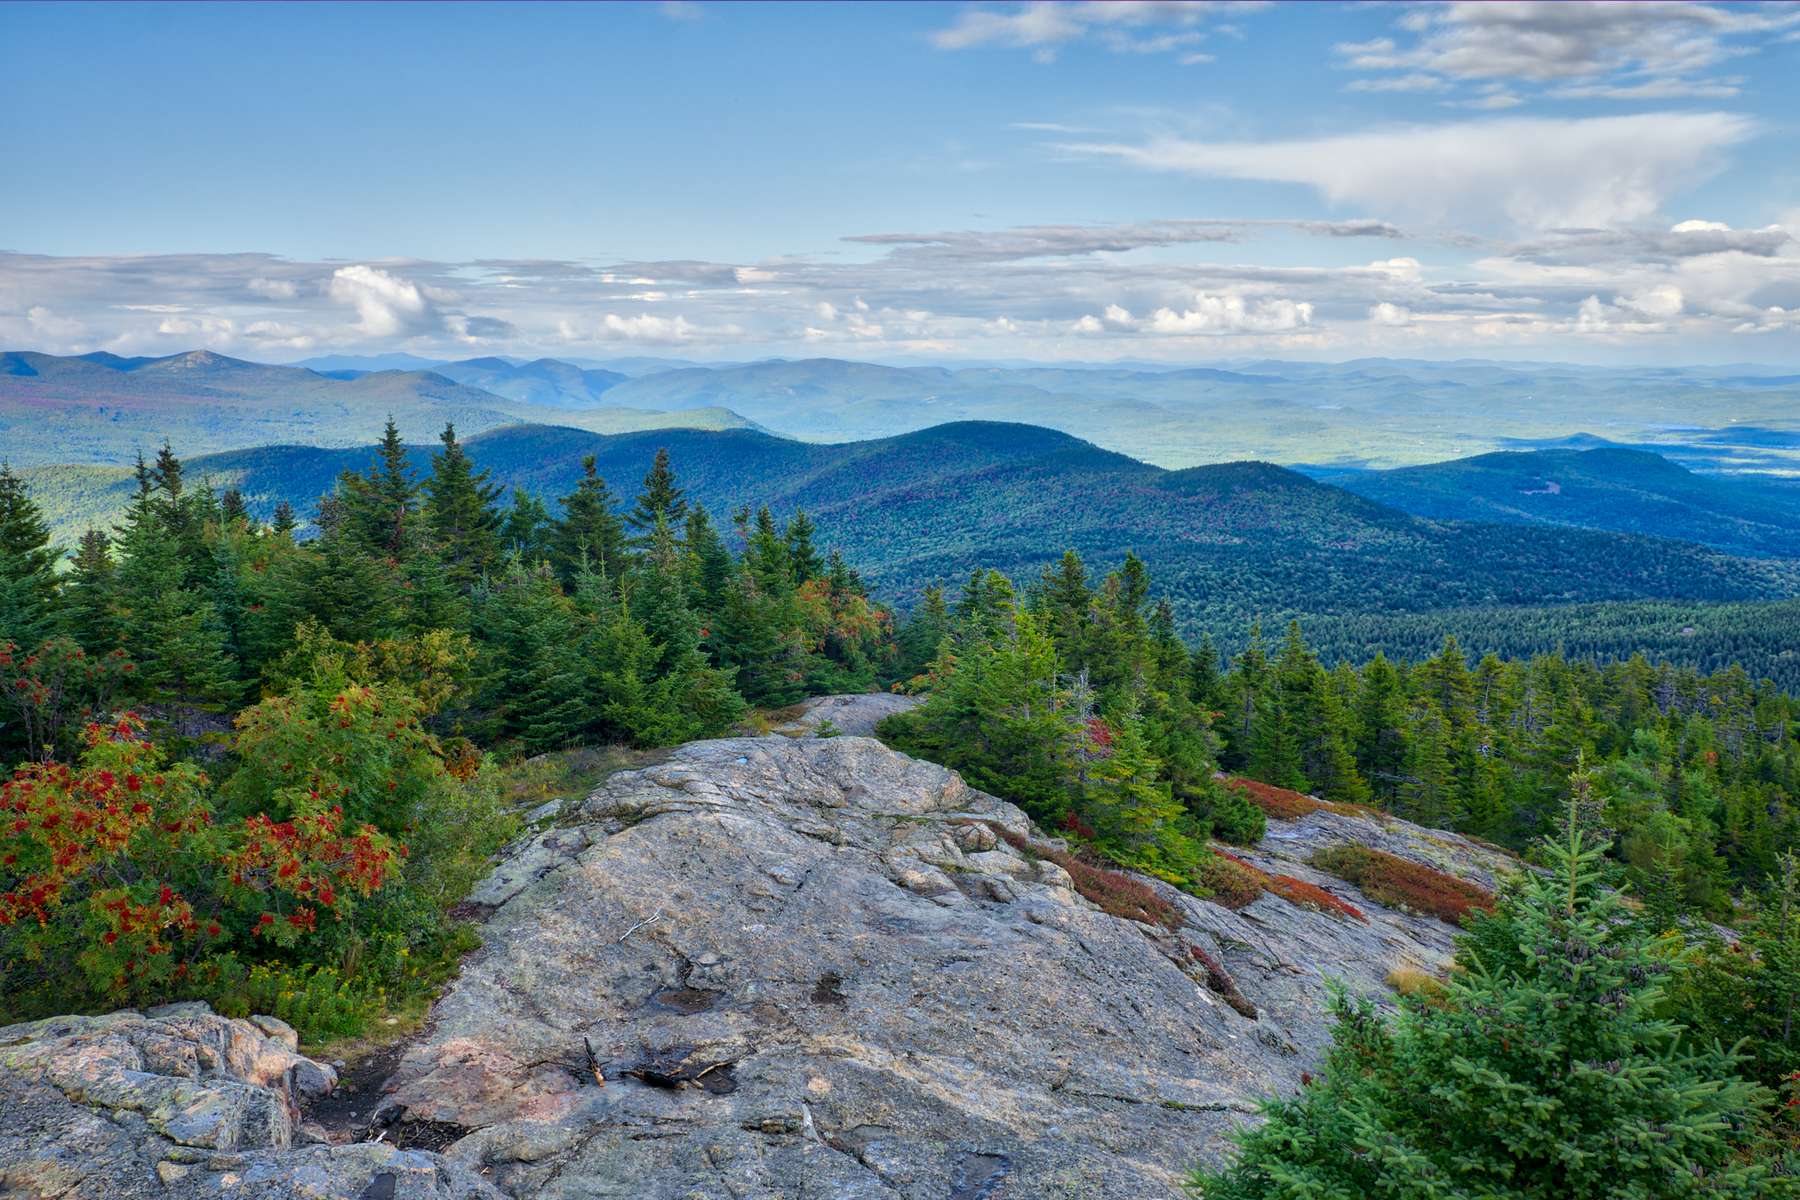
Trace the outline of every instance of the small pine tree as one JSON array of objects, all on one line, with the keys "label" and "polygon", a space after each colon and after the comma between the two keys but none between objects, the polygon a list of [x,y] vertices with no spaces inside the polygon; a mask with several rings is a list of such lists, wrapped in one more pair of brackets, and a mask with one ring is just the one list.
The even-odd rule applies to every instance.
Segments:
[{"label": "small pine tree", "polygon": [[424,486],[427,495],[426,514],[447,574],[457,585],[468,586],[499,561],[499,518],[493,507],[502,489],[489,482],[489,472],[477,469],[456,437],[453,425],[447,425],[440,438],[444,449],[433,455],[433,473]]},{"label": "small pine tree", "polygon": [[0,643],[11,642],[32,648],[52,634],[55,628],[56,582],[54,568],[62,549],[51,545],[48,527],[22,479],[5,464],[0,462]]},{"label": "small pine tree", "polygon": [[1571,806],[1566,833],[1547,842],[1548,873],[1528,873],[1496,917],[1484,920],[1459,949],[1459,965],[1439,1002],[1406,1002],[1394,1022],[1384,1022],[1371,1002],[1337,997],[1334,1042],[1322,1075],[1295,1098],[1268,1102],[1263,1125],[1239,1135],[1240,1157],[1224,1171],[1195,1176],[1192,1187],[1207,1200],[1259,1200],[1385,1196],[1438,1200],[1653,1200],[1681,1197],[1760,1198],[1792,1193],[1792,1181],[1775,1178],[1772,1156],[1756,1153],[1769,1093],[1735,1074],[1739,1057],[1716,1046],[1691,1046],[1681,1027],[1660,1014],[1667,963],[1626,916],[1623,899],[1600,883],[1605,846],[1588,842]]},{"label": "small pine tree", "polygon": [[64,588],[63,619],[68,632],[84,650],[93,655],[103,654],[120,647],[121,629],[117,611],[116,568],[110,553],[108,537],[98,530],[88,530],[82,537]]},{"label": "small pine tree", "polygon": [[646,475],[635,507],[626,520],[638,532],[642,541],[646,544],[659,518],[673,528],[680,527],[686,519],[687,507],[684,490],[677,485],[666,448],[659,448],[655,453],[651,469]]},{"label": "small pine tree", "polygon": [[624,567],[625,529],[616,513],[614,500],[603,478],[598,474],[596,456],[587,454],[582,461],[583,475],[573,492],[561,498],[562,515],[550,534],[551,560],[560,578],[572,585],[579,574],[590,565],[604,574],[617,578]]}]

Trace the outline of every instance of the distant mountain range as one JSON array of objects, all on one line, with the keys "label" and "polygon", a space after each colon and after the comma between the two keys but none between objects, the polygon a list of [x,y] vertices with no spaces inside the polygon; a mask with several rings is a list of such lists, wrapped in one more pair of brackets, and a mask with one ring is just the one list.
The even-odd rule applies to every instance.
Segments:
[{"label": "distant mountain range", "polygon": [[[600,401],[599,395],[623,376],[562,366],[457,364],[472,379],[485,378],[504,390],[499,393],[434,372],[390,370],[325,374],[299,367],[266,365],[197,351],[159,358],[126,358],[104,353],[65,357],[26,352],[0,353],[0,454],[15,465],[129,462],[139,450],[149,454],[166,439],[185,455],[279,442],[345,447],[369,442],[391,415],[410,436],[425,439],[451,421],[466,434],[524,422],[553,421],[601,432],[682,426],[716,429],[748,426],[743,418],[723,410],[693,405],[678,413],[645,412]],[[554,407],[537,402],[545,386],[558,389]]]},{"label": "distant mountain range", "polygon": [[[1800,572],[1790,560],[1734,558],[1688,542],[1545,524],[1426,519],[1266,463],[1234,463],[1166,471],[1044,428],[996,423],[954,423],[891,438],[839,445],[808,444],[749,430],[665,430],[606,436],[569,428],[529,426],[500,429],[469,439],[470,453],[500,481],[553,499],[572,489],[585,454],[593,454],[622,503],[630,499],[658,447],[668,448],[682,484],[725,524],[730,505],[766,502],[783,515],[803,506],[820,523],[824,543],[839,548],[889,596],[904,601],[929,582],[959,579],[977,565],[999,566],[1024,582],[1068,546],[1079,550],[1097,568],[1111,567],[1130,549],[1146,559],[1189,630],[1233,626],[1259,614],[1410,612],[1456,607],[1654,599],[1755,600],[1800,595]],[[272,446],[193,459],[188,477],[241,489],[261,514],[284,498],[306,513],[342,470],[366,468],[373,450]],[[90,521],[118,512],[130,491],[128,474],[120,469],[44,468],[27,474],[66,537],[77,514],[56,507],[63,496],[79,498]]]},{"label": "distant mountain range", "polygon": [[[408,436],[423,439],[450,418],[468,433],[517,422],[555,423],[604,432],[663,427],[757,427],[800,440],[828,442],[887,437],[963,419],[1021,422],[1053,428],[1167,468],[1254,458],[1343,470],[1414,466],[1496,450],[1615,444],[1649,449],[1698,470],[1719,473],[1800,473],[1800,375],[1750,367],[1621,369],[1474,361],[1440,362],[1376,359],[1329,364],[1261,360],[1220,367],[1076,366],[892,366],[832,359],[699,364],[669,359],[564,360],[494,357],[445,362],[392,354],[369,359],[332,356],[274,368],[197,352],[160,359],[58,358],[25,353],[0,356],[0,433],[14,462],[118,462],[167,436],[188,454],[284,441],[347,446],[367,439],[391,410]],[[1575,429],[1592,430],[1591,443],[1569,443]]]},{"label": "distant mountain range", "polygon": [[1551,524],[1677,538],[1744,555],[1800,558],[1800,480],[1750,475],[1727,476],[1698,474],[1649,451],[1602,445],[1596,448],[1500,452],[1435,464],[1383,471],[1309,470],[1312,477],[1418,516],[1436,519]]}]

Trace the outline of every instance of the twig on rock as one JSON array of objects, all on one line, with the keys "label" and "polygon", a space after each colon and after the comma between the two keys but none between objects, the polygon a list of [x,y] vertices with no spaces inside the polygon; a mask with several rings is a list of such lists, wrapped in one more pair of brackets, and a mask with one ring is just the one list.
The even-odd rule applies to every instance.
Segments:
[{"label": "twig on rock", "polygon": [[666,908],[661,908],[650,917],[638,922],[632,926],[619,938],[615,944],[622,944],[631,936],[640,929],[660,919],[666,913]]},{"label": "twig on rock", "polygon": [[604,1088],[606,1082],[590,1040],[584,1035],[584,1045],[586,1053],[587,1064],[598,1086]]}]

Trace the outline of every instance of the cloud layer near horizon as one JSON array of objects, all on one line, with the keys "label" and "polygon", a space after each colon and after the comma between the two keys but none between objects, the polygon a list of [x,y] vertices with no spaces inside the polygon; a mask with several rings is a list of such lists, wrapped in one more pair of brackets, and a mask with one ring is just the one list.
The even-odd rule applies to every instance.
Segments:
[{"label": "cloud layer near horizon", "polygon": [[[1567,352],[1570,345],[1630,352],[1661,342],[1744,346],[1739,358],[1759,358],[1763,336],[1800,337],[1800,243],[1789,225],[1742,230],[1708,220],[1533,229],[1510,238],[1418,237],[1380,218],[1337,221],[1155,220],[1116,225],[855,234],[844,240],[869,256],[857,262],[808,256],[739,263],[690,260],[602,263],[543,260],[301,262],[263,254],[59,257],[0,253],[0,346],[67,352],[159,353],[199,346],[252,357],[291,358],[332,349],[429,353],[822,353],[1045,358],[1186,358],[1269,352],[1321,355]],[[1256,240],[1278,238],[1291,265],[1257,261]]]}]

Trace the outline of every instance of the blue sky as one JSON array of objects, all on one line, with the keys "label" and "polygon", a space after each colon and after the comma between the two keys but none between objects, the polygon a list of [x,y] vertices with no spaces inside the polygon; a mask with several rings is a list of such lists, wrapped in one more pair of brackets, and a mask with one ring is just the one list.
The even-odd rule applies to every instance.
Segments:
[{"label": "blue sky", "polygon": [[1224,359],[1246,356],[1542,357],[1602,361],[1800,361],[1800,138],[1790,104],[1800,53],[1800,6],[1645,5],[1009,4],[981,5],[0,5],[0,119],[11,161],[0,187],[0,344],[56,350],[171,351],[197,345],[269,360],[337,350],[456,354],[828,354],[875,359]]}]

